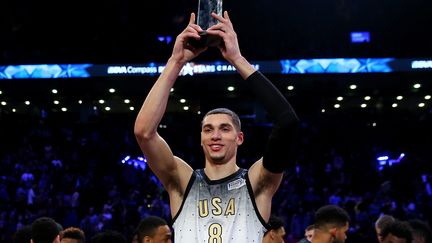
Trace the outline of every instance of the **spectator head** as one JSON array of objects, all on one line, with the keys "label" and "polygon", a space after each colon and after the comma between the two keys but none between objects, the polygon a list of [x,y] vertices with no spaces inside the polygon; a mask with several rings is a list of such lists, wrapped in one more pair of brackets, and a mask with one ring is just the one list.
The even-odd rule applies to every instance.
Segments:
[{"label": "spectator head", "polygon": [[412,235],[411,228],[408,223],[409,222],[404,222],[397,220],[394,221],[394,222],[382,228],[381,232],[382,240],[383,238],[382,243],[411,243],[412,241]]},{"label": "spectator head", "polygon": [[391,224],[394,222],[395,222],[395,218],[389,215],[381,215],[383,216],[379,217],[375,224],[375,229],[377,236],[379,242],[382,242],[383,238],[381,235],[382,229]]},{"label": "spectator head", "polygon": [[349,221],[350,219],[348,213],[343,209],[335,205],[327,205],[322,207],[317,210],[314,216],[314,238],[317,242],[321,242],[344,243],[347,237],[346,234],[349,228]]},{"label": "spectator head", "polygon": [[141,221],[137,227],[134,234],[136,237],[138,243],[145,243],[149,242],[158,243],[166,243],[171,242],[172,235],[171,230],[166,221],[162,218],[155,216],[149,216]]},{"label": "spectator head", "polygon": [[70,227],[60,232],[60,235],[61,243],[85,243],[85,235],[83,231],[81,229],[73,227]]},{"label": "spectator head", "polygon": [[60,241],[59,234],[61,230],[62,230],[60,225],[55,221],[51,218],[47,217],[40,217],[33,222],[31,226],[31,243],[59,243]]},{"label": "spectator head", "polygon": [[268,226],[268,231],[264,234],[263,243],[283,243],[286,232],[285,233],[284,223],[282,219],[278,217],[276,217],[272,215],[269,219]]},{"label": "spectator head", "polygon": [[413,243],[432,243],[432,232],[430,226],[425,222],[421,220],[417,219],[413,219],[408,221],[412,229]]}]

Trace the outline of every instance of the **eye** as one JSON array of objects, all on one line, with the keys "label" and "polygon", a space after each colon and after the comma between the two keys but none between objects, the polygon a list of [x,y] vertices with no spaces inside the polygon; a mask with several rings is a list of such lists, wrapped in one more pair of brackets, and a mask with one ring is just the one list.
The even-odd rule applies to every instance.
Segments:
[{"label": "eye", "polygon": [[208,133],[212,131],[212,129],[207,127],[208,128],[204,128],[203,131],[204,133]]},{"label": "eye", "polygon": [[222,131],[227,132],[231,130],[227,127],[223,127],[222,130]]}]

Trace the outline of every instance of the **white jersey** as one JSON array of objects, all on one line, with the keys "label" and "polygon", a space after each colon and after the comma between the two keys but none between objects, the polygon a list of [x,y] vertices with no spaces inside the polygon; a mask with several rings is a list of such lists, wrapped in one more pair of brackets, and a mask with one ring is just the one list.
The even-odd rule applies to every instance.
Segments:
[{"label": "white jersey", "polygon": [[230,242],[237,243],[261,243],[267,225],[259,213],[256,206],[251,186],[245,169],[240,169],[233,174],[223,179],[211,181],[205,174],[203,168],[194,172],[187,187],[182,204],[177,215],[173,218],[174,238],[174,243],[226,243]]}]

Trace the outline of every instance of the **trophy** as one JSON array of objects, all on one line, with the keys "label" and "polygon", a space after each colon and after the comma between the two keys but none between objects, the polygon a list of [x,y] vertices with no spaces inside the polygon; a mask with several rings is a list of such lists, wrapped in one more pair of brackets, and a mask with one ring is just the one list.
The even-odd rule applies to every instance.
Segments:
[{"label": "trophy", "polygon": [[190,42],[193,46],[216,46],[220,44],[222,40],[219,36],[209,35],[205,30],[218,23],[218,20],[217,20],[211,16],[212,11],[218,15],[222,16],[222,4],[223,0],[199,0],[198,7],[197,19],[197,23],[204,31],[200,33],[201,39],[199,40],[191,39]]}]

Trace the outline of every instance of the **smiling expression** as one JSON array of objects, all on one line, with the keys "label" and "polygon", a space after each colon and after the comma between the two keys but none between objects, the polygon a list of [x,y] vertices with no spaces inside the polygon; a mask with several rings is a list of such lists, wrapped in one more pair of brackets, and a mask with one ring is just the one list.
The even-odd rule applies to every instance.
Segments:
[{"label": "smiling expression", "polygon": [[234,125],[232,119],[229,115],[225,114],[212,114],[207,116],[203,120],[201,134],[201,143],[205,156],[207,162],[218,164],[224,164],[233,161],[235,162],[237,150],[237,147],[243,143],[243,133],[237,130]]}]

